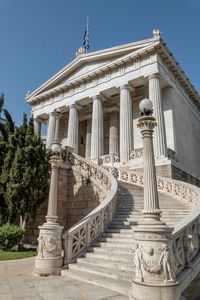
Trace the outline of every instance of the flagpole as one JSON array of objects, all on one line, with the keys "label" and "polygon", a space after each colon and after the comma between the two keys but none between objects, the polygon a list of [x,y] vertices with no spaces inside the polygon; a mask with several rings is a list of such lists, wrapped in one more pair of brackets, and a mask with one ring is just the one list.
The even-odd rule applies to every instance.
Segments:
[{"label": "flagpole", "polygon": [[[86,26],[87,32],[87,38],[89,39],[89,17],[87,15],[87,22]],[[88,48],[87,46],[86,49],[86,54],[88,52]],[[87,41],[89,47],[89,40],[88,40]]]}]

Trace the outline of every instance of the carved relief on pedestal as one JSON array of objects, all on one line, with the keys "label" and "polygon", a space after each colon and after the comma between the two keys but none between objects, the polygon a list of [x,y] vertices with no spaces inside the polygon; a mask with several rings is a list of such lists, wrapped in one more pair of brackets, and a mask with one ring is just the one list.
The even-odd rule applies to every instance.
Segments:
[{"label": "carved relief on pedestal", "polygon": [[176,276],[176,268],[177,270],[175,258],[172,250],[171,247],[166,244],[163,244],[160,249],[161,250],[161,254],[159,262],[159,264],[162,268],[164,273],[164,281],[174,281]]},{"label": "carved relief on pedestal", "polygon": [[139,244],[136,244],[135,255],[134,259],[135,269],[135,280],[141,282],[143,281],[143,276],[141,267],[142,261],[143,258],[142,257],[141,247],[140,249]]},{"label": "carved relief on pedestal", "polygon": [[134,263],[135,267],[135,280],[139,282],[156,280],[156,281],[173,282],[175,281],[176,277],[177,265],[175,257],[171,247],[163,243],[160,248],[157,248],[158,244],[155,249],[151,245],[147,251],[145,244],[143,245],[136,244],[135,253]]},{"label": "carved relief on pedestal", "polygon": [[61,256],[62,249],[61,240],[60,238],[55,236],[56,237],[50,236],[44,236],[40,235],[38,239],[38,246],[37,250],[38,254],[38,257],[43,258],[46,256],[50,255],[56,257]]},{"label": "carved relief on pedestal", "polygon": [[192,235],[188,234],[186,234],[184,238],[183,243],[185,250],[186,266],[186,267],[190,267],[191,265],[191,260],[194,249],[193,243],[193,239]]}]

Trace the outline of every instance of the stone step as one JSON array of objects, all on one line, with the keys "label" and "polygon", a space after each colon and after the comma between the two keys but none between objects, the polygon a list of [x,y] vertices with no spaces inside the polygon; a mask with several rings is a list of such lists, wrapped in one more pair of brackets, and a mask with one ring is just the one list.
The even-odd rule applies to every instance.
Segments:
[{"label": "stone step", "polygon": [[134,256],[134,252],[129,254],[130,253],[126,253],[126,255],[123,255],[123,253],[112,252],[112,253],[107,252],[103,251],[105,249],[101,249],[101,251],[95,252],[87,252],[84,254],[86,258],[93,258],[101,260],[110,260],[119,262],[123,262],[131,264],[133,263]]},{"label": "stone step", "polygon": [[125,256],[128,252],[128,254],[133,254],[134,252],[134,248],[121,248],[117,247],[119,248],[111,247],[94,247],[90,246],[92,247],[88,247],[87,251],[90,252],[102,252],[102,251],[106,253],[114,253],[119,254],[123,253]]},{"label": "stone step", "polygon": [[99,238],[98,241],[101,242],[114,243],[119,243],[117,244],[122,243],[127,245],[132,244],[133,244],[134,239],[132,235],[129,239],[128,237],[128,239],[123,237],[124,236],[115,237],[111,236],[113,237],[107,237],[103,236]]},{"label": "stone step", "polygon": [[105,232],[106,233],[122,233],[123,235],[128,234],[132,234],[132,228],[130,227],[128,228],[107,228]]},{"label": "stone step", "polygon": [[112,248],[114,250],[121,250],[121,249],[125,251],[126,252],[130,252],[134,249],[135,245],[135,241],[134,240],[128,243],[122,243],[114,242],[110,243],[106,242],[98,242],[98,241],[93,244],[92,246],[95,247],[108,248]]},{"label": "stone step", "polygon": [[99,266],[87,263],[88,264],[85,264],[80,262],[78,263],[69,264],[69,269],[84,271],[88,273],[97,275],[101,275],[107,278],[118,279],[130,281],[133,277],[134,273],[135,272],[131,271],[115,270],[108,267],[103,266]]},{"label": "stone step", "polygon": [[124,225],[116,224],[112,224],[108,227],[110,227],[110,229],[131,229],[131,225]]},{"label": "stone step", "polygon": [[132,272],[134,267],[134,265],[133,261],[134,260],[125,262],[126,261],[120,261],[120,257],[118,261],[110,259],[106,259],[100,258],[102,259],[96,258],[98,257],[90,256],[92,257],[80,258],[77,259],[77,263],[94,265],[103,267],[119,271],[128,271]]},{"label": "stone step", "polygon": [[71,269],[66,269],[61,271],[61,275],[65,276],[69,276],[71,278],[77,279],[81,281],[96,285],[102,287],[112,290],[129,297],[131,292],[131,281],[126,281],[124,280],[107,278],[101,275],[97,275],[92,273],[88,273],[84,271]]},{"label": "stone step", "polygon": [[106,232],[102,234],[102,237],[106,237],[110,238],[111,237],[116,238],[120,238],[129,239],[127,238],[132,239],[133,237],[133,233],[132,231],[129,233],[120,233],[110,232]]}]

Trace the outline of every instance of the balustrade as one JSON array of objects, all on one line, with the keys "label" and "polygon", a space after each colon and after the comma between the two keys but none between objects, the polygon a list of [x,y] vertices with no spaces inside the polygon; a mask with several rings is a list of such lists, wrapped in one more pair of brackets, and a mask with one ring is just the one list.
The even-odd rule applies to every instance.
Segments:
[{"label": "balustrade", "polygon": [[103,190],[106,195],[105,199],[99,206],[86,216],[78,223],[63,233],[64,261],[64,265],[69,263],[75,261],[77,256],[88,247],[89,247],[94,240],[101,234],[105,231],[106,227],[110,224],[114,216],[116,209],[116,203],[117,183],[114,177],[105,170],[97,165],[90,162],[75,154],[70,153],[67,158],[70,162],[72,169],[80,173],[84,176],[89,177],[93,183]]}]

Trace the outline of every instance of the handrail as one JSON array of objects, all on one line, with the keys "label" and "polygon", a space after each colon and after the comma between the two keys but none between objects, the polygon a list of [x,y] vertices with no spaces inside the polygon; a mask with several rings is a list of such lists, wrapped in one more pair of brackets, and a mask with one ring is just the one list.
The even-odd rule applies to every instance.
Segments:
[{"label": "handrail", "polygon": [[81,221],[77,223],[69,229],[65,231],[62,236],[63,241],[64,255],[64,266],[71,262],[75,261],[78,256],[101,234],[103,233],[106,228],[111,222],[115,214],[116,208],[117,181],[111,174],[102,168],[92,162],[88,161],[74,153],[70,153],[69,158],[70,164],[73,170],[82,174],[82,175],[87,177],[105,193],[106,197],[94,210],[84,217]]},{"label": "handrail", "polygon": [[[157,177],[157,183],[158,191],[162,193],[170,195],[175,198],[182,200],[188,204],[191,208],[189,214],[176,224],[172,233],[172,251],[173,251],[177,266],[176,271],[176,277],[186,268],[190,267],[194,258],[195,258],[200,251],[200,188],[197,187],[188,183],[172,179],[161,177]],[[104,168],[113,174],[116,179],[120,181],[125,182],[143,187],[144,185],[144,178],[143,173],[128,171],[120,170],[113,167],[104,166]]]}]

